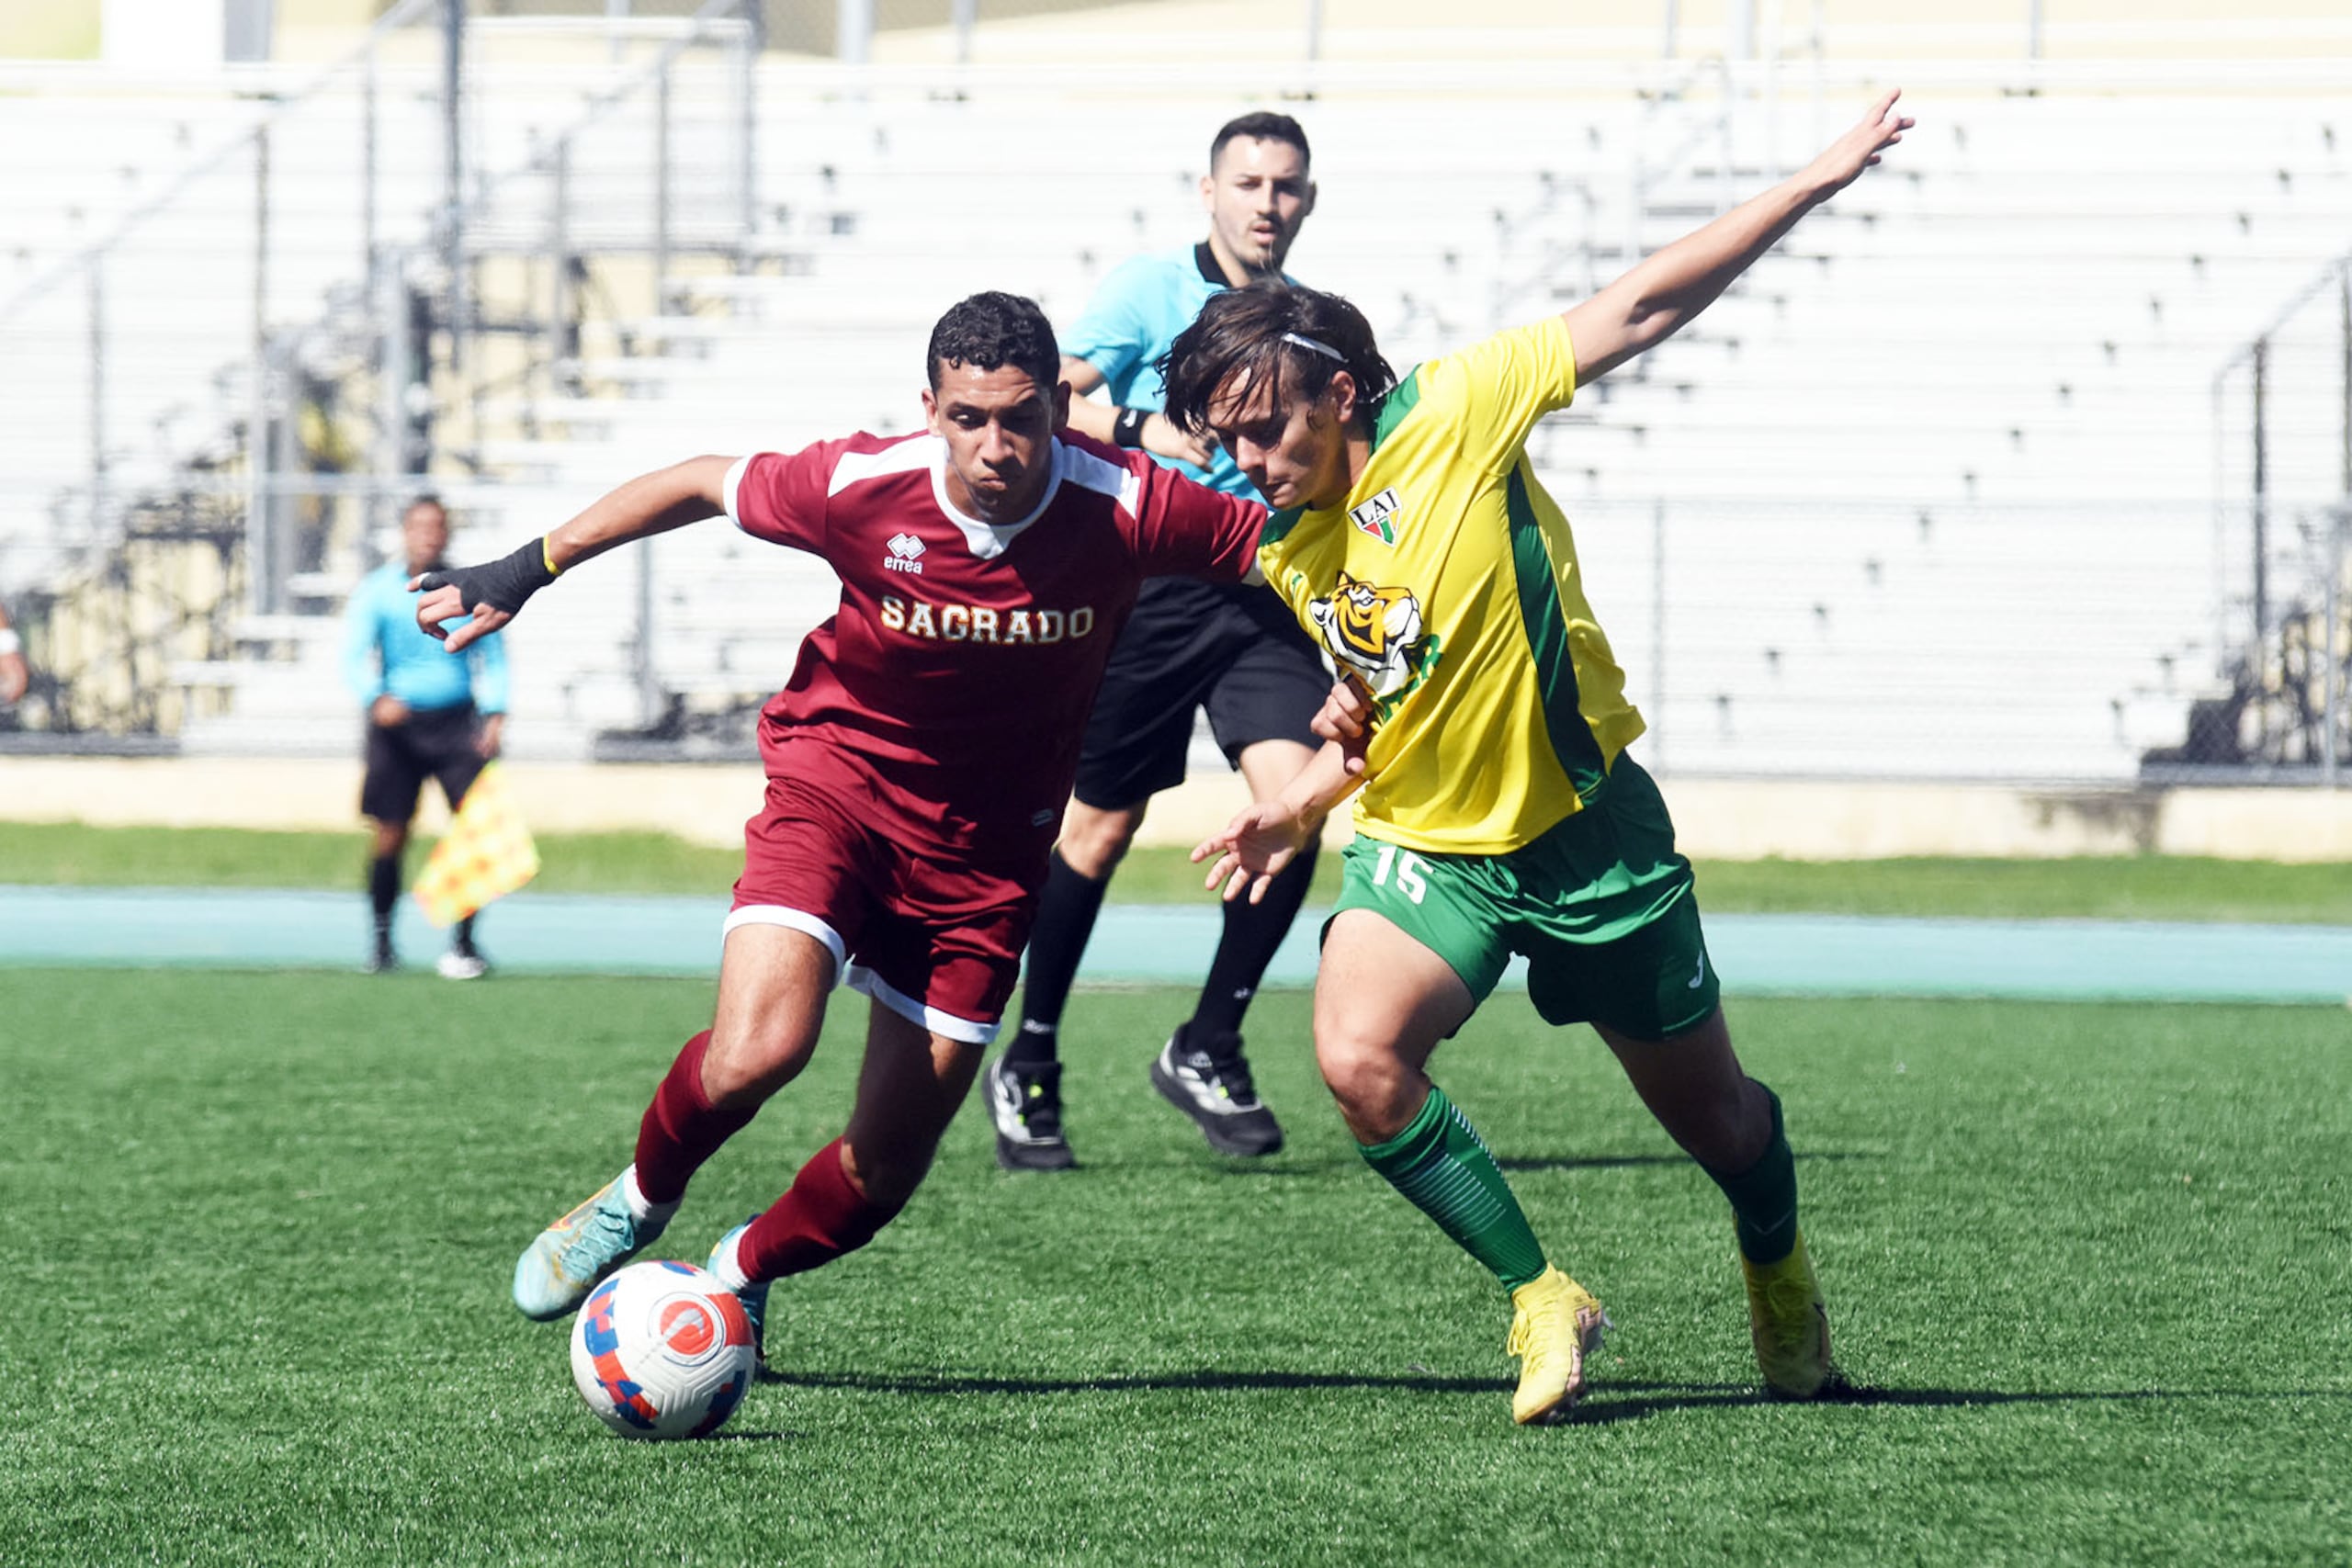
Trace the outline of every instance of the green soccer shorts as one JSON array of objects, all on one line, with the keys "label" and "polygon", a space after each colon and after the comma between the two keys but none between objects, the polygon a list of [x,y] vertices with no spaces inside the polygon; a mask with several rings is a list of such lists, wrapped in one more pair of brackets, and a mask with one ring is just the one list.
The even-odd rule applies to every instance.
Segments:
[{"label": "green soccer shorts", "polygon": [[1674,848],[1673,824],[1653,781],[1638,765],[1621,754],[1594,800],[1534,841],[1511,853],[1489,856],[1420,852],[1361,835],[1345,851],[1343,885],[1334,912],[1361,908],[1377,913],[1448,962],[1479,1004],[1492,993],[1513,953],[1528,956],[1530,998],[1543,1019],[1555,1026],[1589,1021],[1637,1039],[1663,1040],[1704,1023],[1719,1005],[1719,981],[1707,956],[1690,864]]}]

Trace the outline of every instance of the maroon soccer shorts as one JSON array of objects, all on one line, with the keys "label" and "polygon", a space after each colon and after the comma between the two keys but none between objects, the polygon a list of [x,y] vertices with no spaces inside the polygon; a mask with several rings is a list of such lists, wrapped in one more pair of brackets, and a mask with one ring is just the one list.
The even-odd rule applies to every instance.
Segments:
[{"label": "maroon soccer shorts", "polygon": [[770,777],[763,810],[746,824],[746,857],[725,930],[757,922],[799,930],[825,943],[833,956],[837,979],[934,1033],[967,1043],[989,1043],[1016,982],[1035,906],[1035,893],[1023,883],[921,850],[830,791],[803,779]]}]

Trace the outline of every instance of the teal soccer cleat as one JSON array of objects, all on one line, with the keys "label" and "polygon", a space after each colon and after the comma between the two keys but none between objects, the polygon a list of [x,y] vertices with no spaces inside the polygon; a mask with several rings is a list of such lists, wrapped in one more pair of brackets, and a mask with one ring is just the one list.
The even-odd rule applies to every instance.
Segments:
[{"label": "teal soccer cleat", "polygon": [[639,1223],[631,1215],[617,1178],[545,1230],[517,1259],[512,1292],[515,1305],[526,1316],[541,1322],[559,1318],[575,1310],[598,1282],[658,1237],[667,1224],[667,1215]]},{"label": "teal soccer cleat", "polygon": [[[771,1281],[759,1280],[736,1292],[750,1322],[755,1354],[764,1359],[763,1320]],[[749,1229],[750,1219],[724,1235],[715,1245],[706,1267],[707,1271],[724,1280],[718,1269],[720,1258],[733,1242]]]}]

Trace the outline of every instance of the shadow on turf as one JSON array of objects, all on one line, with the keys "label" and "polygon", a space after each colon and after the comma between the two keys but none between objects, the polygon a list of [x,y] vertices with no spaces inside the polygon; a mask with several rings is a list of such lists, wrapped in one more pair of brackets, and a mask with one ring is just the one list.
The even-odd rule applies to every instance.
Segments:
[{"label": "shadow on turf", "polygon": [[[1381,1390],[1492,1396],[1510,1390],[1508,1379],[1402,1375],[1323,1374],[1275,1371],[1174,1373],[1152,1376],[1076,1379],[1033,1379],[924,1374],[789,1373],[762,1368],[759,1382],[794,1387],[922,1396],[1243,1391]],[[2311,1391],[2120,1390],[2022,1392],[1849,1385],[1811,1403],[1836,1405],[1962,1408],[2028,1404],[2235,1398],[2314,1397]],[[1787,1404],[1754,1384],[1637,1382],[1599,1383],[1577,1406],[1571,1425],[1597,1425],[1642,1419],[1679,1411],[1702,1411]],[[747,1433],[744,1437],[797,1437],[797,1433]]]},{"label": "shadow on turf", "polygon": [[[1273,1163],[1260,1159],[1221,1158],[1193,1148],[1181,1156],[1133,1159],[1112,1156],[1080,1161],[1077,1168],[1092,1172],[1158,1177],[1170,1170],[1212,1171],[1223,1177],[1275,1180],[1357,1173],[1363,1168],[1362,1159],[1352,1155],[1325,1156],[1294,1153]],[[1589,1170],[1690,1166],[1690,1156],[1677,1152],[1633,1155],[1495,1156],[1498,1168],[1510,1171]],[[1879,1154],[1844,1151],[1798,1151],[1794,1157],[1800,1162],[1879,1159]],[[1031,1172],[1000,1172],[1006,1177],[1026,1178]]]},{"label": "shadow on turf", "polygon": [[[2005,1405],[2220,1399],[2327,1398],[2312,1391],[2172,1390],[2004,1391],[1849,1385],[1810,1403],[1822,1404],[1943,1408],[1996,1407]],[[1600,1383],[1577,1408],[1573,1424],[1589,1425],[1639,1419],[1672,1412],[1797,1403],[1781,1401],[1754,1384],[1631,1383]]]},{"label": "shadow on turf", "polygon": [[[1691,1163],[1689,1156],[1679,1152],[1620,1156],[1495,1156],[1495,1163],[1499,1168],[1510,1171],[1600,1169],[1652,1167],[1686,1167]],[[1799,1162],[1863,1160],[1883,1157],[1874,1154],[1841,1151],[1798,1151],[1794,1156]]]},{"label": "shadow on turf", "polygon": [[912,1395],[1010,1394],[1023,1395],[1078,1393],[1112,1393],[1351,1389],[1384,1389],[1438,1393],[1491,1393],[1510,1386],[1498,1379],[1407,1375],[1322,1374],[1271,1371],[1245,1372],[1198,1371],[1151,1376],[1058,1379],[1032,1379],[921,1374],[892,1375],[784,1372],[763,1367],[758,1382],[811,1389],[831,1389]]}]

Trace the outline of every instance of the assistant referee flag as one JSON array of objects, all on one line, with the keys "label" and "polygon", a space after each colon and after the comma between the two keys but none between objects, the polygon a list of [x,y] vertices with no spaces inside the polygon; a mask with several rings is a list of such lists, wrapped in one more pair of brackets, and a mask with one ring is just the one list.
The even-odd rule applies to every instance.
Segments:
[{"label": "assistant referee flag", "polygon": [[540,868],[537,848],[504,783],[502,767],[494,761],[484,768],[467,790],[448,832],[431,853],[413,890],[428,919],[444,928],[476,913],[491,902],[526,885]]}]

